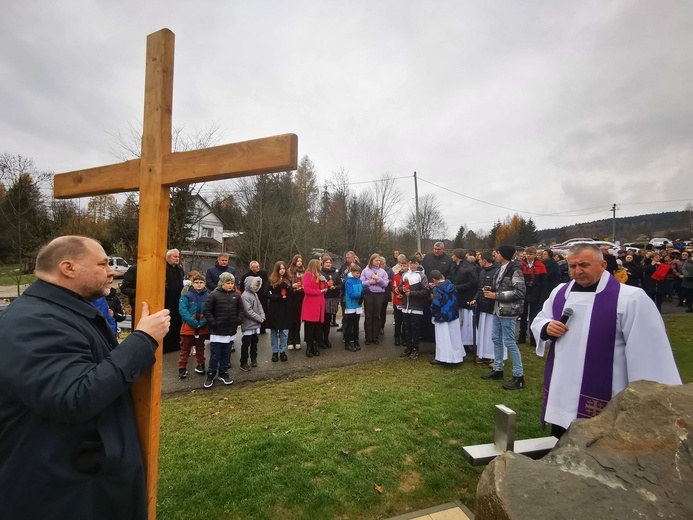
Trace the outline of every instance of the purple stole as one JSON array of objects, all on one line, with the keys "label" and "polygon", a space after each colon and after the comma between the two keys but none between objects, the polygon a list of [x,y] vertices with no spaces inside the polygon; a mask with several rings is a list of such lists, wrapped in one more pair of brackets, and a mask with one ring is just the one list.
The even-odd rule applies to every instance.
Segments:
[{"label": "purple stole", "polygon": [[[610,400],[612,395],[613,364],[616,334],[617,308],[620,284],[613,276],[609,276],[604,290],[595,293],[586,348],[583,373],[577,413],[578,418],[589,418],[598,415]],[[555,345],[552,345],[548,354],[544,377],[544,386],[542,406],[542,426],[545,426],[545,416],[555,356]],[[560,321],[566,301],[566,292],[570,284],[566,284],[557,291],[552,305],[553,319]]]}]

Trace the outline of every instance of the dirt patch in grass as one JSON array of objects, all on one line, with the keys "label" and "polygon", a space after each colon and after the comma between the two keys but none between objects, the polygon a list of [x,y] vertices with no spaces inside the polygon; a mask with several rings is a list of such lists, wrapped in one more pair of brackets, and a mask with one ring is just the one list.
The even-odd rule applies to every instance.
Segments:
[{"label": "dirt patch in grass", "polygon": [[415,491],[419,486],[420,488],[422,482],[420,474],[412,471],[405,474],[400,479],[398,487],[400,491],[407,493]]},{"label": "dirt patch in grass", "polygon": [[375,450],[377,446],[371,445],[357,452],[358,455],[369,454]]}]

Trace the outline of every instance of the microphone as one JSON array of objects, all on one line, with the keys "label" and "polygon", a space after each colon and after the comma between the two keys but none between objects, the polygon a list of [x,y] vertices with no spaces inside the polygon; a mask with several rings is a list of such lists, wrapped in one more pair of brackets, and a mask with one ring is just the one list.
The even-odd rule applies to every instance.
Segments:
[{"label": "microphone", "polygon": [[[573,315],[574,311],[570,308],[564,308],[563,313],[559,321],[565,325],[570,317]],[[550,347],[556,346],[555,345],[556,339],[552,339],[550,343]]]},{"label": "microphone", "polygon": [[568,320],[573,314],[574,311],[570,308],[565,308],[562,315],[559,321],[565,325]]}]

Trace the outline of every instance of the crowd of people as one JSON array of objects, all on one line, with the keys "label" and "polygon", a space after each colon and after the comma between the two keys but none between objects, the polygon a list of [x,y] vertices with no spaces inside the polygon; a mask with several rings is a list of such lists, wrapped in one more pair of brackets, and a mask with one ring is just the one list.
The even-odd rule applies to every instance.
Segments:
[{"label": "crowd of people", "polygon": [[[276,261],[269,276],[255,260],[249,264],[249,271],[239,278],[226,253],[219,254],[216,263],[203,274],[192,270],[184,281],[177,249],[167,252],[167,286],[166,306],[172,314],[172,328],[164,342],[164,352],[179,350],[179,378],[187,378],[189,357],[196,357],[195,372],[206,375],[203,386],[210,389],[215,380],[232,385],[230,356],[240,328],[241,354],[239,369],[246,372],[257,366],[259,335],[270,331],[271,362],[288,362],[287,351],[304,351],[307,357],[318,356],[338,342],[349,352],[358,352],[364,346],[380,344],[383,334],[390,304],[394,321],[394,344],[403,348],[400,356],[417,360],[421,341],[436,342],[435,365],[462,363],[466,356],[493,369],[482,377],[488,380],[505,380],[504,365],[510,354],[513,378],[502,384],[507,390],[521,389],[525,384],[519,345],[537,346],[537,339],[530,326],[556,286],[570,280],[568,261],[563,255],[530,247],[518,252],[511,246],[499,246],[494,252],[455,249],[448,255],[442,242],[437,242],[430,253],[407,256],[397,249],[389,260],[374,252],[364,263],[350,250],[340,268],[334,268],[332,255],[324,254],[305,263],[301,255],[294,255],[290,262]],[[678,304],[691,312],[693,285],[693,262],[690,251],[670,244],[661,251],[627,249],[612,255],[606,247],[601,250],[607,271],[623,284],[642,288],[660,310],[663,301],[678,295]],[[121,289],[134,302],[135,272],[127,273]],[[205,364],[205,340],[210,343],[210,363]],[[342,334],[336,342],[333,327]],[[340,307],[342,324],[337,324]],[[176,287],[183,287],[179,296]]]}]

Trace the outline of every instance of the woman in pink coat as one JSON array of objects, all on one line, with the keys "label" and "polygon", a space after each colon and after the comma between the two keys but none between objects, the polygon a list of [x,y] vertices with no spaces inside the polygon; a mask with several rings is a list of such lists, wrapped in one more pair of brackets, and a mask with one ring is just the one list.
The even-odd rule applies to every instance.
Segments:
[{"label": "woman in pink coat", "polygon": [[303,285],[304,297],[301,312],[301,319],[304,323],[304,336],[307,344],[306,357],[319,356],[320,354],[317,344],[322,343],[322,323],[324,319],[325,305],[325,293],[327,290],[326,280],[321,273],[321,262],[317,259],[312,259],[308,264],[303,279]]}]

